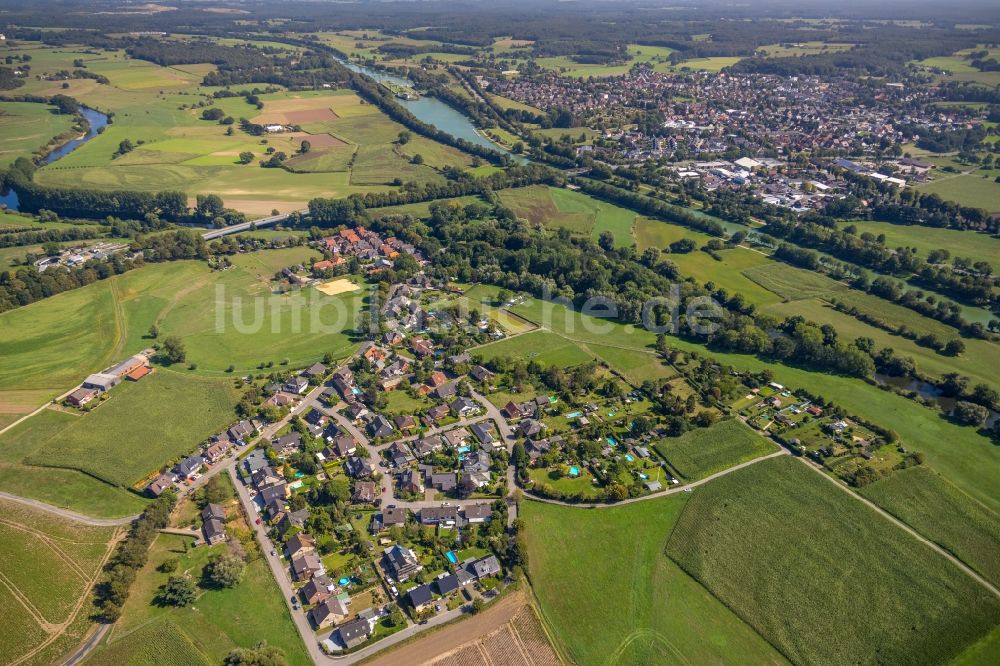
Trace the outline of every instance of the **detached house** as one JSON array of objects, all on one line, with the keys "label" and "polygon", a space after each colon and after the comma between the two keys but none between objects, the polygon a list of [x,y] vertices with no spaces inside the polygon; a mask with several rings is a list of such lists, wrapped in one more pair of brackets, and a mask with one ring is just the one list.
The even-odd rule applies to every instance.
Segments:
[{"label": "detached house", "polygon": [[433,596],[429,585],[423,584],[411,589],[406,596],[408,600],[415,612],[419,613],[431,605],[433,601]]},{"label": "detached house", "polygon": [[292,571],[296,579],[302,581],[309,581],[314,575],[325,573],[325,569],[322,564],[318,556],[312,552],[307,552],[292,559],[291,566]]},{"label": "detached house", "polygon": [[324,574],[315,576],[300,589],[301,596],[307,605],[312,605],[320,603],[324,601],[332,595],[335,588],[335,584],[331,578]]},{"label": "detached house", "polygon": [[349,649],[360,645],[367,641],[372,632],[372,627],[368,620],[360,618],[344,624],[339,627],[338,632],[339,637],[344,646]]},{"label": "detached house", "polygon": [[350,614],[346,604],[338,599],[332,597],[327,599],[309,611],[309,619],[317,629],[319,629],[339,623],[348,618]]},{"label": "detached house", "polygon": [[457,417],[464,417],[477,411],[478,409],[477,405],[466,397],[459,397],[448,406],[452,414]]},{"label": "detached house", "polygon": [[189,478],[200,471],[206,461],[199,455],[194,455],[187,458],[177,465],[177,470],[179,475],[183,478]]},{"label": "detached house", "polygon": [[392,423],[385,417],[381,415],[377,415],[368,425],[368,429],[369,435],[373,438],[385,437],[391,435],[394,431]]},{"label": "detached house", "polygon": [[299,555],[315,551],[315,540],[309,535],[305,533],[300,533],[291,537],[286,544],[286,551],[289,558],[293,558]]},{"label": "detached house", "polygon": [[355,456],[348,458],[345,464],[345,470],[350,477],[357,478],[361,478],[373,476],[376,471],[375,467],[368,459]]},{"label": "detached house", "polygon": [[202,511],[201,515],[203,522],[203,533],[206,543],[212,545],[225,541],[227,537],[224,526],[225,514],[221,506],[209,503]]},{"label": "detached house", "polygon": [[400,582],[405,582],[409,577],[422,569],[422,568],[413,550],[405,548],[397,544],[384,550],[384,559],[387,570]]}]

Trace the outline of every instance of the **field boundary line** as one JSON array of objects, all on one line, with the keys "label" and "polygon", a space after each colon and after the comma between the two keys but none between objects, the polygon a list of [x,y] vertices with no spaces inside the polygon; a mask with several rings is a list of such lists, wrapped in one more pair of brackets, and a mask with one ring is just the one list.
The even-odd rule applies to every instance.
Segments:
[{"label": "field boundary line", "polygon": [[60,559],[75,573],[85,582],[89,579],[88,575],[83,570],[65,551],[50,539],[48,535],[43,532],[16,523],[0,520],[0,523],[17,530],[23,531],[34,536],[51,549],[58,559]]},{"label": "field boundary line", "polygon": [[840,482],[822,471],[807,460],[802,457],[801,462],[841,490],[851,496],[856,500],[868,506],[873,511],[903,530],[931,549],[943,556],[963,572],[995,596],[1000,599],[1000,590],[951,553],[930,539],[924,536],[907,524]]},{"label": "field boundary line", "polygon": [[45,633],[51,634],[56,630],[57,624],[49,622],[41,612],[21,590],[15,586],[13,582],[4,574],[0,571],[0,584],[7,588],[15,598],[25,609],[39,625]]}]

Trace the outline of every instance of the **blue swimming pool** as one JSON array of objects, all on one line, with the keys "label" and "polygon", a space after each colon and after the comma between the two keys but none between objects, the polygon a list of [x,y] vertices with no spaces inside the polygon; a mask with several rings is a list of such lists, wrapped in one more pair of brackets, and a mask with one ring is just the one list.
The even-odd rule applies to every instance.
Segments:
[{"label": "blue swimming pool", "polygon": [[577,418],[583,415],[581,411],[575,411],[570,413],[566,414],[566,418],[571,419]]},{"label": "blue swimming pool", "polygon": [[580,472],[580,470],[575,466],[571,466],[569,469],[569,474],[572,478],[573,477],[579,476]]},{"label": "blue swimming pool", "polygon": [[460,446],[457,450],[458,453],[465,453],[470,451],[470,447],[468,446]]},{"label": "blue swimming pool", "polygon": [[625,458],[628,462],[632,462],[634,461],[634,457],[630,454],[625,454]]},{"label": "blue swimming pool", "polygon": [[612,446],[616,446],[618,444],[617,440],[613,437],[608,436],[606,439],[607,439],[608,444]]},{"label": "blue swimming pool", "polygon": [[340,578],[338,582],[341,587],[345,586],[349,584],[350,583],[350,579],[345,577],[346,578]]},{"label": "blue swimming pool", "polygon": [[449,551],[447,552],[446,553],[446,557],[450,563],[455,564],[459,563],[456,555],[453,551]]}]

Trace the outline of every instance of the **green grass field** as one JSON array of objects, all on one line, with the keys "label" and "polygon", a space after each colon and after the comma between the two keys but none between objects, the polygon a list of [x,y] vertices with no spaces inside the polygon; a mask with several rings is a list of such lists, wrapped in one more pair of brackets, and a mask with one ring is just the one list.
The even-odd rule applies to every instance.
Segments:
[{"label": "green grass field", "polygon": [[776,294],[789,301],[793,300],[813,298],[828,298],[832,295],[848,289],[848,287],[821,274],[770,260],[766,263],[743,271],[744,275],[764,288]]},{"label": "green grass field", "polygon": [[[992,369],[1000,366],[1000,346],[983,340],[966,340],[967,350],[958,357],[944,356],[929,348],[921,346],[906,338],[888,332],[847,315],[816,299],[804,299],[767,307],[764,311],[780,318],[796,315],[800,315],[821,325],[828,323],[835,327],[842,339],[850,341],[860,337],[868,337],[874,340],[878,348],[887,347],[892,348],[900,355],[913,357],[920,371],[936,377],[956,371],[970,377],[974,385],[981,382],[1000,388],[1000,382]],[[958,334],[952,329],[951,334],[946,333],[941,339],[946,340],[958,338]]]},{"label": "green grass field", "polygon": [[567,367],[581,364],[591,360],[590,356],[574,344],[555,334],[547,331],[533,331],[526,334],[492,343],[476,348],[474,352],[485,360],[504,356],[517,357],[526,357],[544,365],[556,365]]},{"label": "green grass field", "polygon": [[726,290],[731,294],[738,293],[743,294],[747,301],[760,307],[779,302],[782,298],[773,291],[749,276],[755,271],[766,271],[774,262],[761,253],[743,248],[735,248],[718,253],[722,260],[716,260],[711,255],[697,250],[686,254],[670,254],[665,258],[677,264],[682,276],[692,276],[702,284],[711,283]]},{"label": "green grass field", "polygon": [[685,433],[679,437],[664,439],[655,444],[655,448],[684,479],[690,481],[700,479],[733,466],[776,451],[776,446],[758,435],[737,420],[729,419],[718,423],[708,428],[699,428]]},{"label": "green grass field", "polygon": [[1000,620],[1000,601],[941,556],[842,492],[797,460],[786,457],[764,462],[732,473],[694,491],[667,543],[667,554],[796,664],[854,663],[946,663],[989,632]]},{"label": "green grass field", "polygon": [[[155,471],[164,463],[188,453],[209,436],[218,432],[233,421],[237,396],[229,381],[186,375],[176,371],[161,369],[137,383],[125,382],[112,391],[108,400],[83,416],[50,411],[41,413],[0,437],[0,448],[13,439],[18,451],[24,453],[23,462],[35,466],[79,469],[111,484],[127,487]],[[32,424],[36,418],[42,423]]]},{"label": "green grass field", "polygon": [[[327,296],[311,288],[283,295],[272,293],[271,280],[280,269],[319,255],[307,248],[289,248],[234,256],[232,269],[215,274],[199,261],[150,265],[0,315],[0,352],[6,361],[0,369],[0,400],[25,401],[32,409],[73,386],[87,375],[156,342],[145,336],[155,323],[162,337],[175,334],[184,340],[189,361],[198,364],[195,374],[223,377],[229,364],[242,373],[254,369],[261,361],[278,365],[286,358],[292,366],[309,364],[327,352],[346,357],[356,344],[351,337],[357,311],[364,305],[368,289],[339,296]],[[30,401],[20,394],[31,390]]]},{"label": "green grass field", "polygon": [[23,156],[29,157],[37,150],[43,147],[53,138],[69,130],[75,121],[73,116],[54,114],[55,107],[43,104],[24,102],[0,102],[0,167],[6,167],[18,157]]},{"label": "green grass field", "polygon": [[[0,521],[0,596],[7,603],[5,620],[9,630],[0,633],[0,650],[10,662],[17,658],[27,659],[29,663],[48,663],[44,657],[55,658],[54,649],[68,649],[80,640],[90,623],[85,620],[90,610],[83,597],[91,581],[98,573],[117,528],[93,527],[62,519],[15,502],[0,500],[3,517]],[[66,627],[61,635],[53,637],[48,646],[43,643],[65,623]]]},{"label": "green grass field", "polygon": [[841,226],[850,224],[856,226],[859,234],[866,232],[876,235],[885,235],[885,245],[890,248],[905,247],[916,248],[919,254],[925,258],[931,250],[942,249],[948,250],[953,257],[966,257],[976,261],[985,261],[990,263],[996,272],[1000,272],[1000,240],[987,234],[949,229],[919,226],[901,225],[888,222],[861,220],[853,220]]},{"label": "green grass field", "polygon": [[[34,466],[0,461],[0,490],[20,496],[39,500],[57,506],[74,510],[90,516],[101,518],[116,518],[138,514],[145,508],[147,501],[136,494],[100,481],[89,475],[76,470]],[[0,455],[6,457],[6,446],[9,440],[8,433],[0,437]]]},{"label": "green grass field", "polygon": [[634,211],[608,204],[572,190],[542,186],[531,186],[523,188],[505,190],[500,193],[501,200],[519,216],[536,225],[567,229],[575,234],[589,235],[596,240],[604,230],[612,232],[617,246],[627,246],[633,244],[632,229],[638,215]]},{"label": "green grass field", "polygon": [[[993,177],[985,177],[973,173],[938,179],[917,186],[918,190],[924,193],[937,193],[943,198],[966,206],[982,208],[990,212],[1000,212],[1000,183],[995,183]],[[996,77],[1000,83],[1000,72],[992,72]]]},{"label": "green grass field", "polygon": [[577,664],[604,664],[677,663],[731,663],[782,664],[786,661],[765,641],[663,554],[664,545],[687,497],[682,495],[591,511],[527,501],[521,503],[520,512],[526,525],[531,582],[544,620],[560,647]]},{"label": "green grass field", "polygon": [[[640,252],[650,247],[665,249],[672,243],[684,238],[690,238],[701,246],[711,238],[707,235],[675,225],[644,217],[639,217],[636,221],[633,231],[637,247]],[[671,257],[672,261],[678,257]]]},{"label": "green grass field", "polygon": [[311,663],[271,574],[263,560],[255,559],[249,563],[240,583],[232,589],[203,590],[195,604],[184,608],[158,606],[154,600],[158,589],[171,576],[156,569],[168,557],[178,557],[180,571],[186,571],[198,579],[210,556],[226,546],[184,549],[185,536],[159,535],[151,548],[148,562],[139,575],[124,609],[123,617],[91,661],[100,664],[113,663],[112,656],[146,654],[147,628],[156,627],[155,631],[170,634],[197,663],[219,664],[227,653],[235,647],[252,647],[263,641],[282,650],[292,666],[297,666]]},{"label": "green grass field", "polygon": [[1000,585],[1000,561],[996,557],[1000,550],[1000,517],[924,466],[919,466],[900,471],[862,489],[861,494],[952,553],[995,585]]}]

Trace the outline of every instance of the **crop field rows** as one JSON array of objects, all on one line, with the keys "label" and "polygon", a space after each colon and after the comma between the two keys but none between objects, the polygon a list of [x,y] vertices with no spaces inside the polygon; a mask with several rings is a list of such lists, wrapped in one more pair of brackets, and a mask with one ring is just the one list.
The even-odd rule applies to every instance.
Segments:
[{"label": "crop field rows", "polygon": [[0,597],[6,604],[5,631],[0,633],[0,653],[4,654],[7,663],[47,663],[45,659],[59,656],[57,650],[66,649],[81,638],[88,626],[86,601],[90,590],[117,537],[118,529],[91,527],[61,519],[14,502],[0,500],[3,517],[0,521]]},{"label": "crop field rows", "polygon": [[[786,457],[760,463],[716,480],[694,493],[666,544],[668,555],[792,661],[804,664],[863,662],[876,653],[892,663],[945,663],[986,634],[1000,619],[1000,601],[940,556],[808,470],[802,462]],[[824,618],[825,631],[814,631],[815,618]],[[866,608],[863,620],[852,610]]]}]

